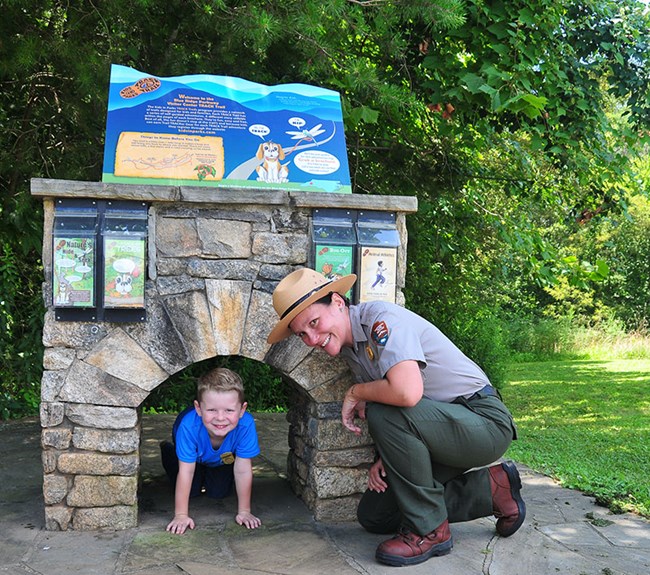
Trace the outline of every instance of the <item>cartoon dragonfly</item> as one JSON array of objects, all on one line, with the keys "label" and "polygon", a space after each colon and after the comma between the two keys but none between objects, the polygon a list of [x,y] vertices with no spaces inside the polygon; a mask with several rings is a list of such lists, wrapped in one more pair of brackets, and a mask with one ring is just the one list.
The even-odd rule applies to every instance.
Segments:
[{"label": "cartoon dragonfly", "polygon": [[318,124],[312,128],[308,130],[294,131],[286,131],[286,134],[290,135],[292,140],[298,140],[288,153],[290,153],[294,151],[298,145],[304,141],[308,141],[312,142],[317,143],[315,138],[326,131],[322,128],[322,124]]},{"label": "cartoon dragonfly", "polygon": [[349,260],[346,259],[346,260],[341,263],[337,266],[337,273],[344,274],[347,270],[349,266]]}]

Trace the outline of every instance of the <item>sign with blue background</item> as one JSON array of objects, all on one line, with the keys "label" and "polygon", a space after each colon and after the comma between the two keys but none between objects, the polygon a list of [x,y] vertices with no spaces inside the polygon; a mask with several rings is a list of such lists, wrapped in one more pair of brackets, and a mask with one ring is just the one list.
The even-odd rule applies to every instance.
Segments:
[{"label": "sign with blue background", "polygon": [[234,77],[197,75],[161,78],[119,65],[112,65],[111,73],[102,181],[141,184],[168,184],[235,188],[239,187],[350,193],[351,187],[339,93],[330,90],[302,84],[267,86]]}]

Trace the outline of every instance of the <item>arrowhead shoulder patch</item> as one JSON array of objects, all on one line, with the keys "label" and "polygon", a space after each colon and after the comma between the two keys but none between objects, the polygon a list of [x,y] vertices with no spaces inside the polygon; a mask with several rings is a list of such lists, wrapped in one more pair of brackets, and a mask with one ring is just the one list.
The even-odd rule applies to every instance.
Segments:
[{"label": "arrowhead shoulder patch", "polygon": [[373,324],[371,334],[372,340],[378,345],[385,346],[389,337],[389,329],[384,321],[378,321]]}]

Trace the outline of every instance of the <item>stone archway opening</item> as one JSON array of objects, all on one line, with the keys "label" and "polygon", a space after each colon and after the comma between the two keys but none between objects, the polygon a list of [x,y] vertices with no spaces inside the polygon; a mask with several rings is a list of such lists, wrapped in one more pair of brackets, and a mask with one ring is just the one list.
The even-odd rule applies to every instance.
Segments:
[{"label": "stone archway opening", "polygon": [[226,367],[240,374],[244,382],[248,411],[254,415],[262,452],[254,463],[254,469],[264,474],[271,473],[287,480],[288,431],[287,412],[289,404],[290,382],[267,364],[241,357],[219,356],[193,364],[171,376],[152,391],[139,407],[141,427],[140,458],[140,469],[138,489],[138,502],[141,510],[148,505],[147,501],[158,498],[161,491],[173,505],[173,494],[169,493],[170,486],[162,465],[159,442],[172,439],[171,430],[178,413],[192,404],[195,398],[197,380],[200,375],[218,367]]},{"label": "stone archway opening", "polygon": [[[242,357],[234,358],[215,357],[194,364],[179,372],[152,390],[152,394],[169,384],[185,386],[183,393],[175,393],[176,397],[182,398],[179,409],[191,403],[196,385],[194,377],[216,366],[226,366],[241,373],[247,382],[254,376],[264,375],[281,380],[274,383],[283,387],[280,394],[286,402],[287,410],[281,414],[282,422],[266,414],[249,409],[255,414],[262,451],[255,471],[261,475],[275,474],[287,480],[293,492],[305,502],[317,520],[338,521],[354,521],[356,507],[360,494],[366,489],[367,467],[374,457],[374,450],[367,435],[359,438],[345,431],[340,423],[340,398],[351,383],[347,369],[342,363],[314,350],[308,349],[295,338],[278,346],[267,357],[269,363],[262,363]],[[168,488],[161,465],[157,445],[159,440],[170,438],[175,414],[166,415],[153,421],[147,418],[145,406],[150,403],[145,400],[138,409],[141,434],[138,504],[146,507],[149,497],[145,492],[148,481],[152,480],[153,489],[159,490]],[[279,439],[278,433],[264,428],[268,424],[284,427],[283,445],[264,443],[267,438]],[[291,374],[272,368],[272,363],[293,367]],[[294,362],[287,362],[287,354],[294,357]],[[171,491],[168,495],[169,502],[174,502]],[[146,450],[143,446],[142,441],[150,442]],[[320,399],[314,403],[314,394]],[[145,453],[148,461],[141,459]]]},{"label": "stone archway opening", "polygon": [[266,363],[241,356],[216,356],[192,364],[172,375],[152,390],[140,406],[144,414],[162,412],[168,413],[179,412],[192,403],[195,398],[197,380],[203,374],[217,367],[227,368],[239,374],[243,382],[249,411],[258,412],[285,411],[289,408],[290,383],[282,374]]},{"label": "stone archway opening", "polygon": [[[40,411],[46,530],[126,529],[138,525],[138,485],[140,469],[141,404],[158,386],[189,366],[217,356],[239,356],[267,364],[289,382],[289,451],[286,474],[293,490],[303,499],[317,520],[353,520],[357,501],[365,486],[366,470],[374,454],[369,438],[346,433],[340,424],[340,400],[352,380],[343,362],[312,351],[294,337],[269,347],[265,340],[276,319],[270,297],[279,280],[297,267],[309,265],[312,211],[319,207],[394,211],[402,245],[397,249],[397,301],[401,304],[406,268],[406,214],[416,210],[415,198],[258,190],[237,190],[163,186],[139,186],[45,180],[32,180],[32,194],[43,198],[45,215],[43,253],[46,313],[42,338],[45,348]],[[54,200],[65,198],[145,201],[148,215],[145,315],[139,322],[97,321],[61,321],[52,302]]]}]

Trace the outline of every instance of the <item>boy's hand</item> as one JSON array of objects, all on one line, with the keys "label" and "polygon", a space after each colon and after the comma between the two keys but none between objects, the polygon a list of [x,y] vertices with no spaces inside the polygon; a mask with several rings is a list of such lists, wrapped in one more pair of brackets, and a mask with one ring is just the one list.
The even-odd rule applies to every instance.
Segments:
[{"label": "boy's hand", "polygon": [[243,525],[249,529],[253,529],[261,526],[261,520],[249,512],[238,512],[236,516],[236,521],[239,525]]},{"label": "boy's hand", "polygon": [[188,528],[194,530],[195,524],[192,518],[187,515],[176,515],[166,528],[166,531],[177,534],[182,535]]}]

